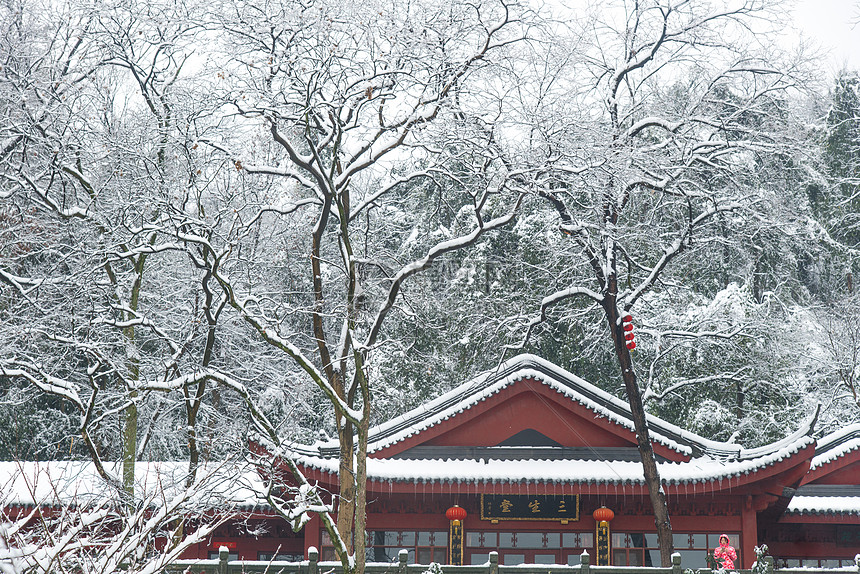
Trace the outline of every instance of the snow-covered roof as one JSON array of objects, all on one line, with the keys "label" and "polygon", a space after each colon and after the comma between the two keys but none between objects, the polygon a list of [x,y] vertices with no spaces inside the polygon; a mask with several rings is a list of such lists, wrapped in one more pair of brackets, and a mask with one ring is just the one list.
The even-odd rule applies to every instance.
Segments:
[{"label": "snow-covered roof", "polygon": [[788,515],[824,515],[855,516],[860,515],[860,477],[855,485],[819,483],[822,474],[828,472],[824,467],[860,449],[860,424],[853,424],[825,436],[817,441],[815,455],[811,461],[810,472],[811,482],[801,486],[790,502],[786,510]]},{"label": "snow-covered roof", "polygon": [[[507,361],[496,369],[463,384],[433,400],[371,429],[369,437],[368,452],[372,454],[403,441],[469,409],[515,383],[527,379],[538,381],[563,396],[592,410],[597,417],[602,417],[633,432],[634,428],[631,411],[628,403],[552,363],[534,355],[522,354]],[[795,433],[778,442],[758,448],[747,449],[738,444],[714,441],[692,433],[649,414],[647,418],[653,441],[685,455],[727,461],[750,461],[757,460],[787,448],[794,448],[799,441],[811,433],[814,417]],[[330,440],[307,447],[298,447],[295,451],[311,457],[336,458],[339,452],[336,440]]]},{"label": "snow-covered roof", "polygon": [[[0,506],[64,506],[69,505],[86,506],[115,496],[113,489],[98,473],[93,463],[81,461],[4,462],[0,463]],[[247,509],[258,504],[257,492],[263,492],[260,476],[251,467],[222,464],[199,468],[197,476],[198,484],[192,497],[207,505],[230,505]],[[188,473],[188,462],[137,462],[135,466],[135,496],[141,501],[154,505],[183,491]],[[106,470],[116,476],[122,472],[118,463],[106,463]]]},{"label": "snow-covered roof", "polygon": [[[517,460],[391,459],[367,459],[367,479],[379,482],[436,483],[442,482],[463,484],[478,483],[569,484],[593,483],[602,484],[644,484],[642,463],[635,461],[575,460],[530,460],[527,465]],[[790,443],[755,458],[728,461],[704,457],[695,458],[687,462],[665,462],[658,464],[661,479],[666,485],[715,482],[740,477],[781,462],[814,442],[810,436],[802,436]],[[300,465],[334,475],[338,470],[338,460],[328,457],[299,455],[296,460]]]},{"label": "snow-covered roof", "polygon": [[786,510],[787,514],[808,515],[851,515],[860,516],[860,496],[796,496],[792,498]]},{"label": "snow-covered roof", "polygon": [[823,437],[817,443],[816,448],[816,452],[811,464],[811,470],[817,469],[853,451],[860,449],[860,424],[856,423]]}]

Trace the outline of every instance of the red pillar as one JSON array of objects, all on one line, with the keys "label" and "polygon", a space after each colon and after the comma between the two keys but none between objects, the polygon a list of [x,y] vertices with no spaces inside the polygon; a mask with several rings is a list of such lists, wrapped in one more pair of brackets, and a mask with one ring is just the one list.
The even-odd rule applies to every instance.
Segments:
[{"label": "red pillar", "polygon": [[322,559],[321,536],[320,537],[321,525],[321,521],[317,513],[311,513],[311,519],[306,523],[302,529],[304,536],[304,549],[305,559],[308,559],[308,548],[312,546],[316,548],[320,553],[320,559]]},{"label": "red pillar", "polygon": [[740,543],[743,560],[741,567],[747,569],[751,567],[756,558],[755,552],[754,548],[758,545],[757,534],[757,515],[752,495],[748,495],[744,502],[742,510],[741,538]]}]

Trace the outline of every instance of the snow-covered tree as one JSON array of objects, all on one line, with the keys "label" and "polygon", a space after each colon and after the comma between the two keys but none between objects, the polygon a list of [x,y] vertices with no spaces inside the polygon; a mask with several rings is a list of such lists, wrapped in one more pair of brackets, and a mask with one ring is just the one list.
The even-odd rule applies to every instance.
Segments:
[{"label": "snow-covered tree", "polygon": [[[461,6],[448,2],[348,5],[322,1],[310,4],[274,3],[261,8],[238,4],[227,8],[219,25],[229,34],[224,55],[223,92],[238,116],[234,128],[255,142],[253,149],[234,137],[203,142],[224,152],[231,160],[241,185],[262,193],[244,195],[241,204],[224,205],[231,226],[213,230],[202,220],[183,231],[183,240],[200,249],[195,263],[209,270],[226,295],[227,302],[265,343],[285,357],[329,399],[341,448],[337,526],[323,520],[346,568],[363,569],[367,432],[372,418],[373,394],[382,392],[385,383],[376,361],[400,341],[387,342],[386,318],[397,314],[412,277],[431,267],[440,258],[475,244],[481,236],[512,221],[520,196],[495,148],[493,110],[504,104],[483,87],[499,80],[495,59],[523,34],[523,8],[513,3],[489,2]],[[450,216],[424,220],[426,197],[439,196]],[[281,439],[266,431],[265,446],[280,453]],[[260,234],[270,240],[250,244]]]},{"label": "snow-covered tree", "polygon": [[242,473],[236,478],[236,468],[226,465],[201,472],[192,483],[186,482],[187,467],[179,467],[174,463],[154,464],[137,470],[137,503],[131,512],[124,511],[124,501],[99,475],[89,462],[52,462],[34,463],[0,462],[2,486],[0,501],[0,572],[11,574],[26,572],[78,572],[90,574],[124,571],[142,573],[159,572],[195,544],[203,543],[227,517],[232,516],[239,500],[231,499],[240,489]]},{"label": "snow-covered tree", "polygon": [[[642,416],[646,407],[713,434],[752,429],[757,406],[756,432],[769,433],[786,419],[773,414],[819,382],[849,373],[821,367],[829,348],[843,357],[851,349],[808,323],[815,262],[822,243],[850,260],[855,247],[838,233],[851,218],[856,186],[850,171],[850,81],[828,117],[809,121],[794,96],[807,84],[803,70],[767,43],[776,7],[760,2],[628,2],[561,13],[556,22],[538,19],[527,6],[504,0],[340,3],[329,0],[253,2],[101,2],[97,9],[76,3],[15,0],[3,4],[0,77],[0,377],[4,414],[21,405],[54,409],[52,417],[15,412],[16,428],[44,435],[30,454],[91,459],[119,498],[137,500],[133,479],[136,461],[185,458],[189,488],[201,479],[196,470],[254,442],[293,471],[285,484],[266,484],[262,493],[297,528],[318,511],[347,569],[363,570],[365,453],[368,427],[499,361],[498,348],[527,344],[544,356],[628,396],[634,411],[664,552],[671,533]],[[304,478],[290,456],[291,440],[313,441],[319,431],[336,435],[341,444],[340,493],[323,497]],[[631,311],[639,361],[629,352],[620,318]],[[795,351],[815,332],[807,353],[776,352],[786,336],[785,323]],[[834,200],[823,207],[806,195],[811,181]],[[829,133],[826,151],[807,150],[811,133]],[[766,388],[771,402],[760,406],[751,397]]]},{"label": "snow-covered tree", "polygon": [[631,340],[623,319],[650,290],[679,287],[684,278],[669,275],[666,269],[702,254],[699,248],[723,240],[722,222],[734,229],[761,216],[772,192],[763,176],[760,158],[785,155],[799,144],[787,128],[788,92],[804,84],[804,72],[767,42],[768,21],[780,21],[776,4],[742,1],[723,3],[689,2],[614,3],[572,23],[567,45],[544,60],[556,68],[551,80],[541,83],[543,99],[530,110],[534,118],[527,142],[535,148],[531,185],[554,213],[561,232],[569,238],[568,247],[550,256],[564,258],[567,268],[565,283],[542,299],[540,315],[527,325],[527,337],[544,322],[545,315],[564,300],[577,299],[601,315],[611,338],[618,369],[633,414],[645,476],[651,496],[663,565],[669,565],[672,546],[670,521],[650,441]]},{"label": "snow-covered tree", "polygon": [[[474,245],[487,233],[511,222],[524,194],[501,159],[493,124],[505,98],[484,88],[500,81],[498,58],[525,35],[527,8],[500,0],[462,6],[452,2],[343,5],[322,0],[308,4],[224,2],[207,11],[188,3],[105,3],[96,12],[72,3],[41,10],[10,11],[10,30],[25,26],[31,36],[13,45],[30,59],[7,70],[7,87],[26,107],[4,137],[4,222],[26,232],[0,235],[15,249],[3,251],[0,269],[4,282],[0,376],[23,389],[57,396],[78,420],[77,439],[100,473],[129,503],[127,519],[132,521],[135,461],[162,453],[188,457],[188,485],[194,484],[197,469],[218,444],[247,445],[243,425],[253,425],[255,440],[294,472],[286,491],[271,485],[264,494],[298,528],[319,511],[347,570],[363,571],[366,448],[374,395],[386,389],[378,358],[404,341],[390,339],[386,318],[408,316],[410,281],[443,257]],[[305,480],[289,455],[298,417],[273,418],[290,404],[304,405],[314,387],[342,444],[337,525],[332,508]],[[448,207],[445,217],[424,220],[426,198],[435,196]],[[216,415],[227,410],[248,415],[224,422]],[[107,461],[122,460],[120,476]]]}]

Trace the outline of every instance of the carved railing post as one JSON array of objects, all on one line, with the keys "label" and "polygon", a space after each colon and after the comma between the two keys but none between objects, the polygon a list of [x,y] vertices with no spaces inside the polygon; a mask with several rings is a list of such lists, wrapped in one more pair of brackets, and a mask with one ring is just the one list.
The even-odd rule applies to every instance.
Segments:
[{"label": "carved railing post", "polygon": [[678,552],[671,554],[672,570],[672,574],[682,574],[681,561],[681,556]]},{"label": "carved railing post", "polygon": [[308,563],[307,574],[319,574],[319,568],[318,564],[319,558],[319,552],[316,547],[311,546],[308,550]]},{"label": "carved railing post", "polygon": [[221,546],[219,549],[219,555],[218,574],[228,574],[228,570],[229,550],[226,546]]}]

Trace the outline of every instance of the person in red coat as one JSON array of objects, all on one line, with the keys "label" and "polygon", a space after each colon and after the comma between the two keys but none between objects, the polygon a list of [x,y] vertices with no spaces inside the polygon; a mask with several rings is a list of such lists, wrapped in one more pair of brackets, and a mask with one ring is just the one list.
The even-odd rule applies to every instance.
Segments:
[{"label": "person in red coat", "polygon": [[721,565],[724,570],[735,570],[735,562],[737,559],[737,554],[735,548],[730,545],[728,535],[722,534],[719,538],[719,547],[714,550],[714,558],[718,565]]}]

